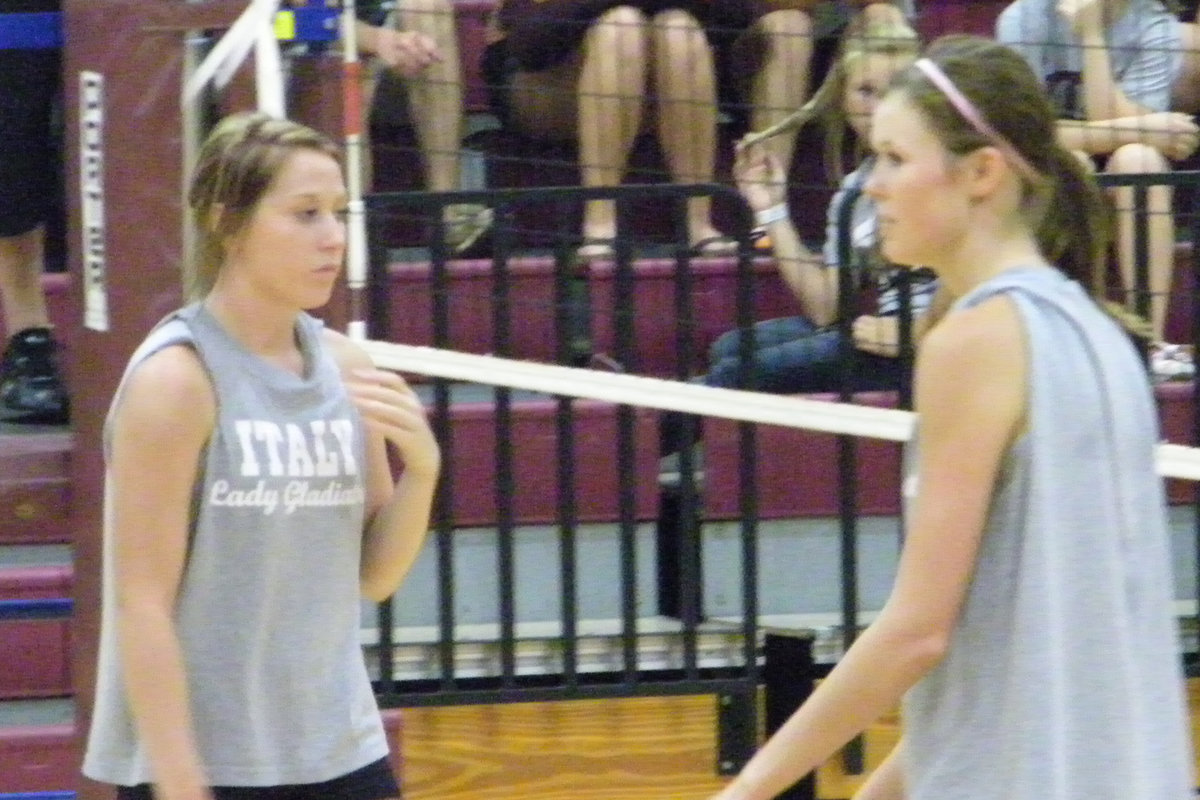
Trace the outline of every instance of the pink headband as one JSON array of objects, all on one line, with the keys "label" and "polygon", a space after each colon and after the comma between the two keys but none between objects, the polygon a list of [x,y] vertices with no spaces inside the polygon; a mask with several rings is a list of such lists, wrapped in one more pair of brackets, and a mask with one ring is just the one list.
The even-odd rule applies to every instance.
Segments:
[{"label": "pink headband", "polygon": [[1034,182],[1040,180],[1040,174],[1008,141],[986,121],[976,107],[954,84],[941,68],[934,62],[926,58],[916,60],[915,65],[950,102],[967,122],[980,134],[989,140],[1023,176]]}]

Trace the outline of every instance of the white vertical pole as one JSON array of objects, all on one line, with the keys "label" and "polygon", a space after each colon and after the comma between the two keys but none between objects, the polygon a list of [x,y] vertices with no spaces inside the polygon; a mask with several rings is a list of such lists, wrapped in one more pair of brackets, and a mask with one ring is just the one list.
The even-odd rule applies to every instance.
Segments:
[{"label": "white vertical pole", "polygon": [[343,126],[345,139],[348,203],[346,268],[350,307],[350,316],[347,333],[351,338],[362,341],[367,338],[366,308],[367,266],[368,261],[363,179],[364,113],[362,94],[362,67],[358,54],[356,25],[355,0],[343,0],[342,11],[343,87]]}]

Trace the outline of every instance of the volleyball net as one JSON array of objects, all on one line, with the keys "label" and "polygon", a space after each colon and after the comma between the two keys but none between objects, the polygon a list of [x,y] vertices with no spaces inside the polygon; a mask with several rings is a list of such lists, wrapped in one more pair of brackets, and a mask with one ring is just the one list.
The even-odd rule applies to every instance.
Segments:
[{"label": "volleyball net", "polygon": [[[691,383],[548,364],[370,340],[363,345],[378,366],[388,370],[464,382],[718,418],[898,442],[908,442],[914,429],[915,413],[910,411],[730,389],[709,387]],[[1200,448],[1163,442],[1157,448],[1158,472],[1164,477],[1200,481]]]}]

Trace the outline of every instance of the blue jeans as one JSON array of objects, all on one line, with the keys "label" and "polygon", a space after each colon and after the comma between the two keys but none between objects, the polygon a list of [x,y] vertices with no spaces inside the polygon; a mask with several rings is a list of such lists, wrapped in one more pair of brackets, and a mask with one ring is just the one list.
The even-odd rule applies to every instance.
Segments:
[{"label": "blue jeans", "polygon": [[[702,379],[707,386],[735,388],[782,394],[838,391],[842,386],[842,356],[843,336],[838,329],[818,327],[803,316],[765,320],[754,325],[754,346],[752,361],[745,380],[739,380],[740,350],[744,329],[734,329],[720,336],[709,350],[711,369]],[[898,389],[904,365],[900,359],[869,354],[850,347],[850,353],[854,360],[848,375],[851,391]]]},{"label": "blue jeans", "polygon": [[[720,336],[709,350],[711,370],[693,381],[720,388],[736,388],[779,394],[834,392],[842,389],[843,373],[841,360],[842,334],[836,329],[818,327],[804,317],[790,317],[764,321],[754,324],[754,349],[746,381],[739,381],[740,347],[744,330],[735,329]],[[850,356],[853,360],[847,376],[851,392],[898,389],[905,366],[900,359],[866,353],[850,347]],[[663,417],[660,427],[660,451],[664,456],[697,443],[702,432],[698,417],[669,411]]]}]

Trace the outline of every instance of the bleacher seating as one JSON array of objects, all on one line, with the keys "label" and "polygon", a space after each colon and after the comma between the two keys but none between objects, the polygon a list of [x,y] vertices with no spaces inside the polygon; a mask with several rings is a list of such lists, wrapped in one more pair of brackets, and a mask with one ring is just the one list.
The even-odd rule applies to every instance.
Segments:
[{"label": "bleacher seating", "polygon": [[[512,357],[551,362],[555,361],[556,330],[555,325],[555,266],[549,258],[523,258],[511,261],[507,267],[512,321],[508,354]],[[445,302],[449,313],[448,328],[451,337],[447,348],[476,353],[497,353],[494,324],[497,276],[491,259],[451,261],[446,266]],[[391,291],[389,340],[414,345],[431,345],[435,342],[433,312],[435,288],[429,263],[423,261],[394,263],[390,267]]]},{"label": "bleacher seating", "polygon": [[70,724],[30,726],[0,726],[0,793],[48,792],[73,789],[78,781],[79,762],[74,727]]},{"label": "bleacher seating", "polygon": [[[452,431],[443,448],[448,450],[449,482],[453,489],[453,523],[458,527],[495,525],[499,520],[496,447],[498,412],[493,403],[460,403],[452,407]],[[511,422],[513,480],[513,522],[517,524],[547,524],[559,519],[558,504],[556,404],[553,400],[514,401]],[[578,522],[619,522],[620,472],[616,453],[618,410],[612,404],[579,400],[573,410],[575,450],[574,483]],[[653,520],[657,512],[656,480],[658,465],[657,415],[642,409],[633,418],[635,448],[633,481],[636,487],[634,514],[638,521]]]},{"label": "bleacher seating", "polygon": [[960,33],[965,33],[988,37],[993,37],[996,17],[1012,0],[917,0],[916,28],[923,40],[929,42],[942,35]]},{"label": "bleacher seating", "polygon": [[[635,363],[621,365],[633,373],[667,377],[677,375],[675,298],[677,265],[673,259],[641,259],[634,263],[634,288],[623,315],[617,294],[615,262],[595,262],[578,278],[588,286],[587,320],[594,352],[611,355],[617,352],[617,329],[625,319],[632,321],[637,350]],[[513,259],[506,265],[512,326],[506,356],[549,362],[557,361],[556,282],[570,279],[557,273],[553,259],[544,256]],[[500,353],[496,343],[495,321],[497,269],[490,260],[449,261],[446,270],[445,300],[449,313],[449,348],[474,353]],[[737,263],[732,258],[703,258],[689,262],[695,330],[691,343],[694,371],[701,366],[708,346],[723,332],[735,326]],[[394,262],[390,268],[391,287],[390,322],[386,336],[394,341],[417,345],[434,344],[433,310],[435,287],[428,262]],[[796,313],[796,305],[771,262],[759,259],[753,267],[757,319]]]},{"label": "bleacher seating", "polygon": [[[0,620],[0,637],[3,641],[4,658],[0,658],[0,700],[69,696],[72,692],[69,663],[70,643],[70,627],[68,619]],[[17,567],[0,569],[0,600],[34,600],[72,597],[72,569],[64,565]]]},{"label": "bleacher seating", "polygon": [[69,542],[69,463],[72,440],[70,434],[65,432],[26,434],[0,436],[0,544],[45,544]]},{"label": "bleacher seating", "polygon": [[[70,433],[0,436],[0,544],[68,543]],[[638,352],[622,367],[638,374],[673,376],[681,371],[676,349],[675,262],[665,258],[636,262],[631,317],[619,316],[614,265],[597,262],[587,272],[592,349],[614,355],[621,324],[631,323]],[[759,428],[755,476],[762,519],[825,517],[837,514],[836,438],[823,434],[764,426]],[[496,407],[489,402],[456,403],[451,412],[453,522],[460,527],[495,525],[498,518],[496,488]],[[513,402],[514,524],[545,524],[557,519],[557,437],[554,401],[520,399]],[[0,699],[61,696],[71,693],[67,620],[1,623],[5,656],[0,662]],[[71,725],[0,727],[0,792],[47,791],[74,786],[78,766],[77,737]],[[576,402],[575,488],[579,522],[615,522],[619,481],[614,450],[618,415],[611,404]],[[482,131],[468,142],[487,157],[489,187],[571,185],[579,182],[572,146],[530,141],[506,131]],[[524,258],[510,264],[513,323],[510,356],[555,361],[555,271],[551,258]],[[454,261],[448,266],[451,348],[493,353],[495,277],[491,260]],[[697,323],[689,372],[700,371],[708,344],[734,325],[735,263],[730,259],[701,259],[691,264],[693,314]],[[711,419],[705,423],[703,462],[703,515],[719,521],[738,517],[738,435],[736,423]],[[432,344],[430,271],[426,261],[395,262],[389,266],[391,322],[386,338],[412,344]],[[832,191],[824,179],[818,138],[809,130],[800,137],[791,175],[791,207],[805,239],[821,238],[826,202]],[[859,511],[864,514],[896,514],[899,507],[900,447],[892,442],[858,442]],[[375,123],[376,189],[418,189],[421,172],[414,140],[404,118],[382,118]],[[487,90],[479,71],[484,26],[495,0],[456,0],[467,111],[478,115],[488,113]],[[927,39],[949,32],[990,33],[1002,0],[919,0],[918,28]],[[658,414],[643,410],[634,415],[636,521],[653,521],[658,513]],[[72,596],[70,567],[35,567],[0,571],[0,599]],[[1194,385],[1166,384],[1156,389],[1165,440],[1192,443],[1196,431]],[[1167,334],[1173,342],[1193,339],[1191,245],[1177,248],[1177,280],[1170,307]],[[755,264],[757,319],[794,313],[796,305],[768,260]],[[75,333],[72,276],[58,274],[44,278],[52,318],[67,352]],[[663,182],[662,158],[651,136],[637,145],[626,182]],[[400,219],[383,227],[392,246],[422,244],[424,226]],[[664,214],[636,213],[637,235],[666,240],[671,232]],[[390,709],[384,716],[396,769],[400,774],[401,713]],[[530,244],[545,244],[541,219],[522,217],[519,222]],[[1193,484],[1168,482],[1171,503],[1193,503]],[[868,393],[855,401],[885,407],[895,405],[892,393]],[[728,178],[729,146],[719,156],[718,179]]]},{"label": "bleacher seating", "polygon": [[[632,373],[664,377],[679,377],[679,317],[676,313],[677,265],[673,259],[640,259],[634,266],[634,287],[627,300],[618,296],[616,264],[604,261],[593,265],[589,276],[593,345],[597,352],[620,355],[618,345],[618,329],[630,326],[636,351],[631,363],[621,365]],[[687,264],[692,291],[688,295],[695,327],[690,343],[692,361],[683,375],[703,373],[708,348],[717,337],[736,326],[737,262],[731,258],[697,258]],[[757,259],[753,266],[754,313],[757,320],[792,315],[799,309],[770,259]]]},{"label": "bleacher seating", "polygon": [[[838,513],[838,480],[837,437],[808,430],[759,425],[757,432],[754,483],[758,493],[758,511],[760,519],[835,517]],[[739,475],[740,451],[738,424],[724,419],[708,419],[704,427],[704,513],[707,520],[736,519],[741,517]],[[854,441],[857,459],[858,513],[865,515],[893,515],[899,513],[900,445],[894,442],[859,439]],[[891,392],[873,392],[856,395],[853,402],[876,407],[895,407],[897,397]],[[817,395],[814,399],[837,400],[835,395]]]}]

